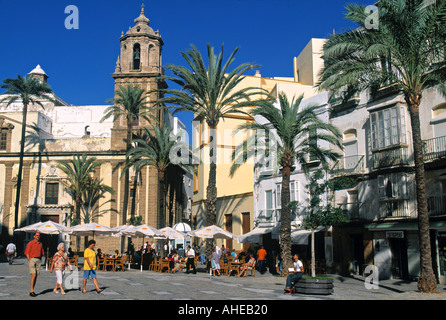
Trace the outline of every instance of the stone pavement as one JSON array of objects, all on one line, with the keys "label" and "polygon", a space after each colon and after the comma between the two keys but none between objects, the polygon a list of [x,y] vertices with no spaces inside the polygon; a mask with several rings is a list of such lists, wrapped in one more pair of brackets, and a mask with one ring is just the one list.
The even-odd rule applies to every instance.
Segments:
[{"label": "stone pavement", "polygon": [[82,270],[65,275],[65,287],[72,287],[66,290],[67,295],[55,294],[53,290],[56,281],[55,274],[47,271],[43,265],[34,291],[39,295],[33,298],[29,296],[29,281],[28,264],[25,258],[15,259],[13,266],[5,262],[0,263],[0,300],[153,300],[214,300],[237,301],[262,300],[373,300],[446,300],[446,285],[438,285],[439,294],[422,294],[417,292],[416,282],[408,282],[396,280],[379,281],[379,289],[366,289],[364,279],[360,277],[344,277],[337,275],[331,275],[334,279],[334,293],[328,296],[306,295],[298,294],[292,295],[283,293],[285,278],[274,276],[268,273],[262,274],[257,272],[255,277],[250,276],[241,278],[224,276],[213,277],[201,271],[196,274],[179,274],[159,273],[151,271],[143,271],[132,269],[125,272],[110,272],[98,271],[98,282],[100,287],[105,290],[98,295],[90,279],[87,283],[87,294],[83,294],[80,290],[82,285]]}]

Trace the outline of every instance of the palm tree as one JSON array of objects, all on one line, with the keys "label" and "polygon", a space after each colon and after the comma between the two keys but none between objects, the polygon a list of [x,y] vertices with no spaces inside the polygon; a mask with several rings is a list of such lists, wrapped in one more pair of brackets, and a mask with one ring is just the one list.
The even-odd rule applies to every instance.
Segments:
[{"label": "palm tree", "polygon": [[377,29],[367,29],[370,23],[367,11],[362,5],[348,5],[346,18],[358,24],[360,28],[331,36],[324,46],[324,59],[325,63],[318,87],[336,92],[347,87],[358,92],[370,89],[372,90],[393,84],[400,89],[406,102],[411,122],[414,153],[415,173],[420,243],[420,257],[421,271],[417,288],[422,292],[435,292],[437,284],[432,266],[431,249],[429,231],[429,218],[427,202],[422,144],[420,126],[419,109],[424,92],[430,88],[437,88],[446,95],[446,62],[444,45],[446,41],[446,1],[427,2],[423,0],[380,0],[375,4],[378,9]]},{"label": "palm tree", "polygon": [[104,184],[102,179],[96,178],[89,176],[88,181],[82,195],[81,205],[82,219],[84,223],[92,223],[94,218],[99,217],[108,212],[112,211],[117,213],[117,210],[113,209],[101,209],[101,206],[107,205],[109,203],[113,202],[113,199],[108,200],[99,205],[101,199],[105,198],[107,194],[113,195],[115,193],[114,189]]},{"label": "palm tree", "polygon": [[[175,147],[178,143],[172,134],[172,129],[167,124],[164,127],[154,126],[144,128],[144,133],[140,139],[135,139],[134,142],[136,146],[128,152],[129,161],[128,166],[134,166],[138,172],[145,166],[152,166],[156,168],[158,172],[158,179],[159,183],[158,194],[158,223],[157,228],[162,228],[166,226],[165,213],[166,193],[165,188],[166,180],[165,182],[166,174],[173,166],[180,166],[185,169],[191,170],[191,165],[188,164],[189,158],[187,155],[187,163],[181,163],[175,160],[179,151],[191,154],[189,147],[180,145],[181,149]],[[180,158],[184,158],[183,154]]]},{"label": "palm tree", "polygon": [[[144,127],[144,133],[140,139],[135,139],[134,142],[137,145],[128,152],[129,161],[128,166],[134,166],[139,173],[144,166],[152,166],[156,168],[158,173],[158,223],[157,228],[162,228],[166,226],[166,211],[165,207],[166,199],[166,173],[172,170],[174,166],[180,166],[184,169],[191,170],[192,166],[189,163],[189,155],[192,154],[190,148],[183,143],[177,142],[170,126],[166,125],[162,127],[156,126]],[[185,158],[188,160],[181,162],[177,161]],[[186,153],[178,155],[179,152]],[[164,244],[161,249],[164,251]],[[176,148],[177,144],[181,148]]]},{"label": "palm tree", "polygon": [[57,168],[61,170],[67,177],[64,182],[69,194],[75,202],[75,218],[77,223],[80,223],[81,219],[81,212],[83,203],[82,198],[83,194],[88,188],[91,183],[91,176],[96,168],[106,162],[102,161],[97,161],[97,157],[88,157],[84,154],[80,155],[76,155],[70,160],[62,160],[58,161]]},{"label": "palm tree", "polygon": [[[316,141],[324,141],[343,149],[340,140],[341,135],[338,129],[332,125],[324,122],[317,117],[316,110],[321,106],[311,105],[301,109],[301,103],[303,99],[303,95],[290,102],[284,93],[279,93],[279,108],[270,100],[265,100],[249,112],[252,117],[263,117],[267,122],[263,124],[258,122],[248,123],[239,126],[238,130],[257,130],[252,139],[259,139],[259,132],[263,131],[268,139],[276,141],[277,150],[267,150],[270,156],[276,159],[282,172],[281,201],[282,205],[280,231],[280,243],[282,260],[284,264],[282,274],[286,275],[289,267],[292,267],[291,246],[291,219],[290,196],[290,176],[292,168],[298,163],[307,175],[309,172],[309,160],[313,161],[318,160],[324,168],[328,168],[330,162],[340,158],[339,154],[318,145]],[[254,156],[256,153],[243,146],[238,146],[234,153],[234,163],[231,168],[231,174],[235,173],[238,167],[247,159],[249,155]],[[257,146],[261,146],[262,141],[256,141]],[[251,143],[246,140],[245,145]],[[261,150],[257,149],[257,155]]]},{"label": "palm tree", "polygon": [[17,79],[9,78],[4,80],[0,88],[7,90],[3,94],[9,95],[0,101],[1,102],[7,101],[8,106],[20,99],[23,105],[22,118],[22,125],[20,146],[19,161],[15,206],[14,224],[14,228],[18,228],[18,214],[20,202],[20,196],[22,177],[25,140],[27,113],[28,106],[31,104],[37,104],[43,108],[43,104],[40,101],[44,99],[52,102],[52,98],[48,95],[52,93],[52,90],[48,84],[30,76],[23,77],[17,74]]},{"label": "palm tree", "polygon": [[[116,98],[107,100],[107,102],[111,102],[115,104],[105,109],[105,114],[101,120],[101,122],[113,116],[114,121],[121,117],[125,118],[127,131],[126,144],[126,153],[132,148],[132,141],[134,126],[134,121],[142,117],[146,119],[156,119],[150,114],[146,100],[146,94],[144,90],[133,84],[129,84],[126,86],[120,86],[116,93]],[[127,214],[129,194],[129,178],[128,157],[126,154],[124,174],[124,193],[122,211],[122,224],[125,225],[127,218]]]},{"label": "palm tree", "polygon": [[[228,114],[243,112],[241,108],[253,106],[251,98],[266,93],[257,88],[242,88],[236,87],[243,81],[245,72],[255,67],[253,64],[243,63],[229,72],[229,68],[234,61],[234,57],[239,48],[236,48],[223,65],[223,45],[218,57],[214,54],[214,48],[209,44],[207,45],[208,63],[207,69],[202,56],[198,49],[193,45],[185,52],[180,53],[186,61],[190,69],[182,66],[170,65],[165,66],[172,71],[174,77],[164,76],[162,77],[172,81],[181,88],[179,89],[160,90],[161,93],[170,95],[159,100],[159,103],[166,103],[174,105],[174,113],[181,111],[193,112],[196,117],[206,122],[210,129],[210,164],[206,200],[206,224],[211,225],[216,223],[217,214],[216,210],[217,192],[216,182],[217,154],[216,128],[220,120]],[[209,239],[206,244],[206,254],[209,260],[213,251],[213,240]]]}]

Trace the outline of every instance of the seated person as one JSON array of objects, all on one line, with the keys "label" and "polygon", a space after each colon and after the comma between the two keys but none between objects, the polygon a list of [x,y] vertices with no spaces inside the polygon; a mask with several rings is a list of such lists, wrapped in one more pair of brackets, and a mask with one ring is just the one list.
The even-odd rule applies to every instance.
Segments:
[{"label": "seated person", "polygon": [[181,258],[176,251],[173,255],[174,269],[173,267],[172,271],[175,272],[180,270]]},{"label": "seated person", "polygon": [[121,253],[120,255],[118,250],[115,250],[115,254],[114,257],[116,258],[120,258],[121,257]]},{"label": "seated person", "polygon": [[283,291],[290,292],[292,285],[300,279],[302,278],[304,270],[303,264],[299,259],[298,254],[294,254],[293,258],[294,260],[294,272],[290,273],[287,277],[286,284],[286,286]]},{"label": "seated person", "polygon": [[255,258],[253,256],[247,255],[247,259],[249,258],[248,262],[241,265],[240,271],[237,277],[240,277],[248,268],[253,266],[255,262]]},{"label": "seated person", "polygon": [[104,258],[104,256],[100,248],[98,248],[96,256],[98,258],[102,258],[100,259]]}]

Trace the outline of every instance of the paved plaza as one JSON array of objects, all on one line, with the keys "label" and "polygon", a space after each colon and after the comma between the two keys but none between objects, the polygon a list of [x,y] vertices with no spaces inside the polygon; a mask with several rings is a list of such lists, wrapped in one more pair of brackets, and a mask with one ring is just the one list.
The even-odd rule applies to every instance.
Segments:
[{"label": "paved plaza", "polygon": [[82,285],[82,270],[66,274],[65,279],[66,295],[56,294],[53,291],[56,279],[55,274],[48,272],[43,264],[35,290],[37,297],[29,297],[29,283],[28,262],[24,257],[15,260],[13,266],[5,262],[0,263],[0,300],[217,300],[236,301],[259,300],[405,300],[446,300],[446,285],[438,285],[439,294],[422,294],[417,292],[416,282],[409,282],[398,280],[392,280],[380,281],[378,289],[367,289],[363,277],[344,277],[337,275],[331,275],[334,279],[334,293],[326,296],[296,294],[292,295],[283,293],[285,278],[271,275],[270,273],[261,274],[257,272],[255,277],[251,276],[241,278],[224,276],[213,277],[203,271],[195,274],[162,273],[132,269],[124,272],[112,272],[98,271],[98,282],[103,291],[97,294],[90,279],[87,283],[87,293],[83,294],[80,289]]}]

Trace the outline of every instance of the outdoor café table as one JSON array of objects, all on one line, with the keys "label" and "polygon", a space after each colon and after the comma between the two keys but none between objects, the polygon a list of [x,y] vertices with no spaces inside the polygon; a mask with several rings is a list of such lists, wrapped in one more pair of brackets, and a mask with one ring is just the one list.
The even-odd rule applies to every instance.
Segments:
[{"label": "outdoor caf\u00e9 table", "polygon": [[232,269],[233,270],[237,272],[238,275],[240,268],[241,267],[243,263],[241,262],[229,262],[228,271],[228,276],[232,275],[231,274]]},{"label": "outdoor caf\u00e9 table", "polygon": [[[120,257],[116,258],[112,257],[104,257],[104,270],[107,271],[109,271],[110,270],[107,270],[107,267],[110,266],[112,267],[110,271],[114,271],[116,271],[115,264],[116,266],[116,261],[120,260],[121,259]],[[107,264],[107,261],[112,261],[112,264]]]}]

